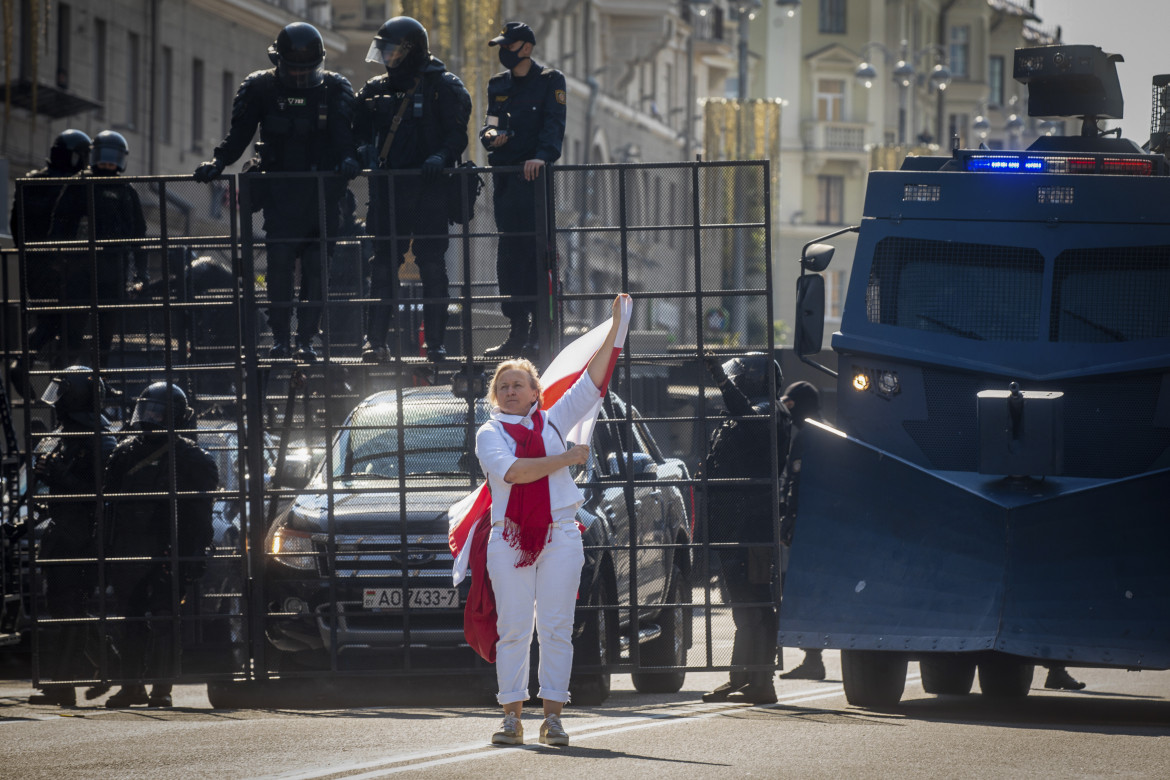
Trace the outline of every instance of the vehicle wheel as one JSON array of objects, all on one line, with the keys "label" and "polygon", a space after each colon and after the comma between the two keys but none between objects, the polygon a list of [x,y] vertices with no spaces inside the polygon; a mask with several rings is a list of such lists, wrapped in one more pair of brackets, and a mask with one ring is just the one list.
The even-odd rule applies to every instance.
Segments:
[{"label": "vehicle wheel", "polygon": [[973,685],[977,662],[971,657],[939,653],[924,657],[919,660],[923,688],[928,694],[943,695],[966,695],[970,693]]},{"label": "vehicle wheel", "polygon": [[660,636],[641,645],[639,650],[640,668],[632,673],[632,683],[639,693],[676,693],[684,686],[686,675],[685,669],[661,672],[649,671],[648,667],[674,666],[685,667],[687,655],[685,623],[689,617],[689,611],[683,605],[685,596],[689,596],[689,590],[685,585],[681,570],[676,564],[671,570],[669,587],[666,599],[667,603],[681,605],[663,609],[659,616]]},{"label": "vehicle wheel", "polygon": [[[585,621],[585,628],[574,641],[574,666],[600,666],[600,671],[573,673],[570,684],[573,703],[588,706],[600,705],[609,697],[611,689],[611,673],[608,665],[615,660],[614,650],[617,646],[617,616],[612,609],[591,610]],[[613,605],[615,601],[608,578],[603,571],[589,601],[590,606]]]},{"label": "vehicle wheel", "polygon": [[978,674],[981,691],[985,696],[1002,699],[1016,699],[1026,697],[1030,689],[1035,665],[1021,660],[1003,656],[991,656],[978,662]]},{"label": "vehicle wheel", "polygon": [[892,651],[852,650],[842,649],[841,654],[842,672],[845,695],[849,704],[856,706],[880,708],[894,706],[899,702],[904,691],[908,659],[903,655]]}]

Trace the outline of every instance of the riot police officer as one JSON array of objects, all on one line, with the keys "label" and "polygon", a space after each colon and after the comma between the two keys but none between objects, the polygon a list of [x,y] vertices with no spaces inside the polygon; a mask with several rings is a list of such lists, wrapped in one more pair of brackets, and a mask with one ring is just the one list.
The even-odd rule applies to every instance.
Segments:
[{"label": "riot police officer", "polygon": [[[98,241],[119,240],[128,242],[146,237],[146,222],[140,198],[134,186],[115,178],[126,170],[129,147],[125,137],[116,131],[106,130],[94,137],[89,171],[80,175],[80,181],[63,189],[53,211],[49,238],[56,240],[87,240],[91,231]],[[148,283],[148,256],[146,250],[129,243],[102,246],[96,250],[97,301],[100,306],[95,331],[101,363],[106,364],[117,324],[125,319],[115,313],[111,305],[120,303],[130,287],[141,287]],[[65,298],[69,303],[89,305],[93,302],[91,255],[86,252],[70,252],[65,255],[68,265],[64,274]],[[84,312],[70,316],[66,326],[73,350],[80,347],[79,339]],[[95,224],[88,226],[91,184]]]},{"label": "riot police officer", "polygon": [[[53,209],[64,185],[59,183],[45,184],[29,182],[23,186],[14,201],[10,221],[11,233],[17,248],[23,248],[27,242],[45,242],[50,234]],[[75,129],[67,129],[58,135],[51,146],[45,167],[28,173],[25,179],[57,179],[75,176],[89,164],[92,141],[86,133]],[[28,255],[25,260],[25,274],[27,293],[30,300],[62,299],[62,272],[58,253]],[[62,331],[63,315],[46,313],[37,315],[35,324],[28,336],[29,354],[34,356],[47,346]],[[25,383],[18,380],[17,387],[23,387]]]},{"label": "riot police officer", "polygon": [[371,274],[371,292],[384,303],[371,308],[362,359],[379,363],[389,359],[386,337],[396,295],[397,271],[410,247],[421,275],[423,297],[434,300],[423,305],[423,325],[428,359],[441,360],[447,356],[444,341],[447,319],[448,277],[444,258],[449,244],[447,221],[448,186],[442,170],[454,164],[467,148],[471,99],[461,80],[430,52],[428,34],[423,25],[411,17],[398,16],[382,24],[365,59],[386,67],[386,74],[371,78],[358,93],[354,133],[370,168],[394,170],[418,169],[422,176],[404,175],[374,178],[367,226],[376,239]]},{"label": "riot police officer", "polygon": [[[793,426],[788,459],[781,478],[782,520],[780,533],[785,559],[794,537],[794,528],[796,520],[802,459],[802,436],[808,419],[820,420],[819,390],[806,380],[793,383],[786,388],[781,400],[788,409],[793,421]],[[780,675],[782,679],[823,680],[826,675],[821,650],[817,648],[804,648],[804,660],[791,670]]]},{"label": "riot police officer", "polygon": [[[204,570],[206,549],[212,540],[212,494],[219,482],[216,464],[211,455],[177,431],[189,426],[194,416],[181,389],[165,381],[149,385],[137,399],[130,426],[140,432],[122,441],[111,454],[105,471],[105,488],[110,504],[107,552],[110,557],[137,560],[108,564],[119,609],[126,621],[121,644],[122,677],[128,680],[156,679],[148,697],[143,682],[128,682],[105,703],[108,708],[122,708],[137,704],[170,707],[174,656],[172,617]],[[170,493],[170,497],[138,497],[150,493]]]},{"label": "riot police officer", "polygon": [[532,235],[535,231],[535,188],[542,168],[560,158],[566,123],[566,81],[561,71],[543,66],[531,58],[536,41],[533,31],[523,22],[508,22],[502,32],[488,43],[499,48],[499,60],[506,69],[489,80],[486,116],[479,134],[492,166],[523,166],[523,172],[493,175],[493,201],[496,226],[501,235],[497,246],[497,278],[501,295],[513,297],[500,305],[509,322],[509,334],[503,343],[484,352],[488,358],[503,358],[535,353],[538,341],[534,318],[539,253],[544,249]]},{"label": "riot police officer", "polygon": [[[284,26],[267,53],[275,68],[253,72],[242,83],[234,99],[230,131],[213,153],[213,159],[200,164],[194,173],[195,181],[210,182],[241,157],[259,127],[260,134],[258,170],[266,172],[292,172],[337,171],[352,179],[361,169],[354,156],[351,126],[354,105],[352,87],[344,76],[324,69],[325,50],[321,33],[310,24],[298,22]],[[299,257],[301,264],[301,292],[297,318],[296,359],[312,362],[317,356],[312,346],[320,321],[323,295],[320,239],[336,237],[345,179],[331,176],[324,183],[324,204],[318,202],[316,177],[254,181],[250,191],[253,210],[263,209],[267,259],[268,319],[274,343],[269,356],[275,359],[289,359],[294,270]]]},{"label": "riot police officer", "polygon": [[[767,704],[777,700],[772,676],[777,654],[777,613],[772,586],[778,569],[774,562],[775,531],[771,481],[774,477],[771,459],[763,456],[775,446],[778,473],[783,470],[789,444],[790,421],[786,408],[776,402],[783,382],[779,363],[761,352],[751,352],[722,364],[709,352],[704,362],[720,390],[729,415],[713,433],[704,468],[709,479],[761,480],[760,484],[713,484],[708,486],[708,540],[728,545],[718,549],[720,564],[731,601],[735,634],[730,664],[737,666],[770,666],[767,670],[748,671],[732,670],[729,681],[703,696],[704,701],[736,701]],[[736,419],[746,415],[764,415],[766,419]],[[772,417],[775,412],[775,442],[773,446]]]},{"label": "riot police officer", "polygon": [[[48,516],[37,554],[38,561],[92,558],[95,553],[96,510],[94,500],[53,501],[51,496],[69,494],[95,494],[106,458],[114,450],[115,440],[109,433],[109,423],[102,413],[106,394],[105,384],[89,367],[78,365],[67,368],[53,378],[40,399],[53,407],[58,423],[53,436],[42,440],[37,447],[34,470],[38,482],[46,487],[49,498],[40,508]],[[86,616],[86,603],[98,583],[96,569],[92,564],[74,563],[40,566],[50,619],[78,619]],[[81,679],[94,671],[83,662],[87,629],[81,624],[65,624],[55,628],[42,629],[39,646],[51,660],[46,666],[48,677],[57,680]],[[46,684],[41,694],[30,697],[29,703],[71,706],[77,701],[72,685]]]}]

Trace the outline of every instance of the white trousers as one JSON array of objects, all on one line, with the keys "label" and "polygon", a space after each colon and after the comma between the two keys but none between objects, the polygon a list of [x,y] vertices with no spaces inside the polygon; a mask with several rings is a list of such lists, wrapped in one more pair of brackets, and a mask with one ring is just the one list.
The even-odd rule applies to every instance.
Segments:
[{"label": "white trousers", "polygon": [[492,527],[487,549],[487,566],[495,595],[499,638],[496,650],[496,667],[499,690],[497,699],[501,706],[529,699],[528,689],[531,647],[534,625],[539,639],[538,698],[568,703],[573,651],[571,642],[576,598],[584,556],[581,535],[574,522],[554,522],[546,545],[533,565],[517,568],[518,551],[502,538],[503,527],[499,525]]}]

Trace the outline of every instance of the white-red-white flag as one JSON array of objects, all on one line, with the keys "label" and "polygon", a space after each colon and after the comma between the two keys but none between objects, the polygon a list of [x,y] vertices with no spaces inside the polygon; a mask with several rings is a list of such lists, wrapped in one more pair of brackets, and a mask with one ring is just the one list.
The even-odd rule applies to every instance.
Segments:
[{"label": "white-red-white flag", "polygon": [[[591,359],[605,343],[612,322],[606,320],[565,347],[555,358],[540,378],[542,390],[541,408],[548,411],[586,370]],[[477,523],[482,519],[490,523],[491,495],[486,482],[449,508],[449,546],[454,557],[453,580],[457,586],[466,575],[468,568],[469,543]],[[619,327],[602,388],[592,409],[573,428],[563,433],[566,441],[585,443],[590,441],[603,398],[625,341],[633,305],[632,299],[625,297],[621,302]]]}]

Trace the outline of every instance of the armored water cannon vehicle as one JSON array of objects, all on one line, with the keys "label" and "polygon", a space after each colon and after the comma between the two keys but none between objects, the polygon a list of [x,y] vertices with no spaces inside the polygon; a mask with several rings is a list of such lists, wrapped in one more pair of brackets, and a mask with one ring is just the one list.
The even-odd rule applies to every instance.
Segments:
[{"label": "armored water cannon vehicle", "polygon": [[[1048,46],[1016,51],[1015,77],[1029,85],[1029,114],[1083,118],[1077,135],[1042,137],[1026,150],[955,149],[950,156],[908,158],[900,170],[870,173],[862,223],[805,246],[797,299],[796,348],[803,360],[837,377],[838,428],[812,423],[806,429],[795,531],[780,612],[781,645],[841,649],[845,693],[855,706],[889,706],[901,700],[908,661],[918,661],[927,693],[970,694],[976,673],[984,696],[1025,697],[1037,664],[1148,670],[1170,668],[1170,295],[1170,170],[1166,155],[1166,76],[1154,77],[1154,131],[1146,147],[1098,132],[1097,120],[1123,115],[1114,56],[1091,46]],[[823,270],[832,262],[831,237],[851,230],[859,233],[840,329],[830,340],[839,362],[836,374],[816,361],[824,328]]]}]

